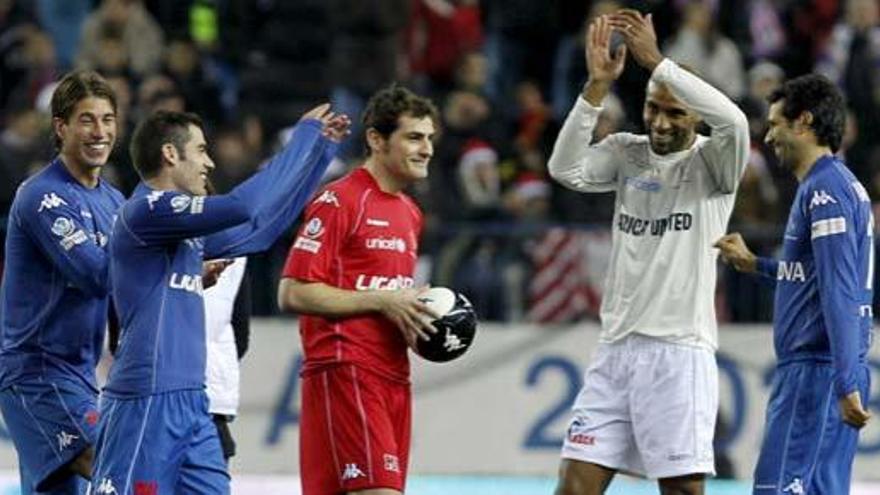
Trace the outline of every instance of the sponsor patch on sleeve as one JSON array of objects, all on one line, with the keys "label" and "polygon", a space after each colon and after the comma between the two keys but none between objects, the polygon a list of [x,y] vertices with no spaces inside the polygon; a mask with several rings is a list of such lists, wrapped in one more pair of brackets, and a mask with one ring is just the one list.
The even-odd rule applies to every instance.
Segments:
[{"label": "sponsor patch on sleeve", "polygon": [[60,216],[54,220],[51,229],[52,233],[60,237],[65,237],[71,234],[75,230],[75,226],[73,222],[68,218]]},{"label": "sponsor patch on sleeve", "polygon": [[78,230],[63,238],[60,242],[61,247],[66,251],[70,250],[74,247],[83,243],[87,241],[89,237],[84,230]]},{"label": "sponsor patch on sleeve", "polygon": [[294,249],[298,249],[306,251],[313,253],[318,253],[321,247],[322,243],[302,236],[298,236],[293,246]]},{"label": "sponsor patch on sleeve", "polygon": [[180,213],[184,211],[189,207],[192,200],[189,196],[183,195],[178,195],[170,200],[170,204],[172,208],[175,213]]}]

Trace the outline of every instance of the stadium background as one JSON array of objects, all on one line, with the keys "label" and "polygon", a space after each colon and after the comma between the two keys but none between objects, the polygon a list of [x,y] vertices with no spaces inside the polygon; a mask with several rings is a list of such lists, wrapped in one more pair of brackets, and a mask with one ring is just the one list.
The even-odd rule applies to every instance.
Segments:
[{"label": "stadium background", "polygon": [[[592,347],[610,238],[612,195],[583,195],[562,190],[547,178],[544,166],[558,128],[586,78],[582,39],[586,19],[626,4],[653,13],[663,53],[687,64],[739,103],[750,119],[754,142],[731,223],[762,254],[774,253],[796,184],[763,144],[765,97],[783,78],[818,70],[839,83],[847,97],[850,116],[843,152],[850,167],[877,200],[880,196],[880,20],[877,0],[647,0],[641,1],[515,0],[0,0],[0,214],[3,226],[17,184],[52,157],[47,101],[57,77],[72,67],[91,67],[106,75],[120,96],[121,129],[106,178],[128,193],[137,181],[126,152],[133,123],[158,108],[195,110],[208,120],[217,188],[224,192],[254,170],[285,141],[286,129],[310,106],[329,99],[355,117],[371,92],[395,80],[433,98],[441,109],[443,126],[428,181],[412,191],[427,213],[419,267],[422,280],[456,288],[471,296],[484,323],[476,348],[463,360],[446,366],[415,364],[416,406],[412,493],[548,493],[569,403]],[[296,382],[292,378],[300,351],[295,319],[278,315],[274,301],[278,274],[291,239],[287,235],[267,253],[250,259],[254,322],[251,353],[243,360],[243,412],[233,427],[243,446],[232,467],[240,492],[276,486],[290,494],[296,473]],[[767,369],[773,364],[770,333],[771,289],[721,266],[716,298],[722,329],[722,422],[717,451],[731,463],[726,473],[741,479],[750,477],[761,430]],[[630,63],[607,102],[596,137],[620,130],[641,132],[641,104],[648,74]],[[873,424],[864,432],[855,477],[863,481],[880,480],[880,428]],[[14,489],[15,456],[0,430],[0,493]],[[337,177],[356,164],[363,144],[356,132],[326,179]],[[742,485],[718,483],[711,493],[742,493]],[[880,486],[862,485],[860,493],[880,493]],[[629,494],[642,489],[636,484],[616,489]]]}]

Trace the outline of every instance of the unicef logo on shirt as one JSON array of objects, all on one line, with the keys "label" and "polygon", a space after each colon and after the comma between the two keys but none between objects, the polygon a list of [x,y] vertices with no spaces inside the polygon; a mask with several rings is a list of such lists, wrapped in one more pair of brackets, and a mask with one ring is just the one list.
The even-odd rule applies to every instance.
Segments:
[{"label": "unicef logo on shirt", "polygon": [[372,238],[366,240],[366,248],[373,250],[380,250],[395,251],[401,253],[405,253],[407,248],[406,243],[403,239],[394,237],[396,238]]}]

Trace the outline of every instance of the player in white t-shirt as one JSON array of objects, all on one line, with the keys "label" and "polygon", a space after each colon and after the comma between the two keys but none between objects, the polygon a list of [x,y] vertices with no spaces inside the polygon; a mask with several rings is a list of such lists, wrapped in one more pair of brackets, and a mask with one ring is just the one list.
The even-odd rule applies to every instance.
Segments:
[{"label": "player in white t-shirt", "polygon": [[[717,367],[714,354],[718,342],[714,302],[717,253],[711,245],[725,231],[749,151],[749,132],[746,117],[726,96],[660,54],[651,18],[629,9],[594,19],[587,33],[586,54],[590,78],[560,132],[548,165],[551,176],[566,187],[583,192],[616,192],[612,252],[601,309],[602,331],[598,350],[584,377],[584,385],[573,407],[573,415],[563,447],[558,494],[602,494],[618,470],[658,479],[662,494],[703,494],[705,475],[715,474],[712,444],[718,401]],[[651,72],[643,114],[648,135],[614,133],[598,143],[590,144],[602,101],[624,67],[627,50],[638,63]],[[620,31],[625,42],[611,54],[611,32]],[[701,120],[711,128],[711,137],[696,135],[695,128]]]}]

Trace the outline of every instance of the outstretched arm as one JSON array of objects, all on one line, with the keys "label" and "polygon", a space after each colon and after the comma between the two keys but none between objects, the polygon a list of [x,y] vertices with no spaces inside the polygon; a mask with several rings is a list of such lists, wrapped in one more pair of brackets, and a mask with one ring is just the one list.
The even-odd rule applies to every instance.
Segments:
[{"label": "outstretched arm", "polygon": [[249,207],[249,222],[209,236],[205,240],[205,256],[210,258],[221,257],[234,257],[267,250],[281,234],[291,226],[318,185],[326,170],[335,155],[338,144],[348,133],[350,121],[346,115],[337,115],[329,110],[329,105],[321,105],[304,116],[302,121],[296,126],[285,149],[271,159],[263,169],[233,190],[229,195],[237,198]]}]

